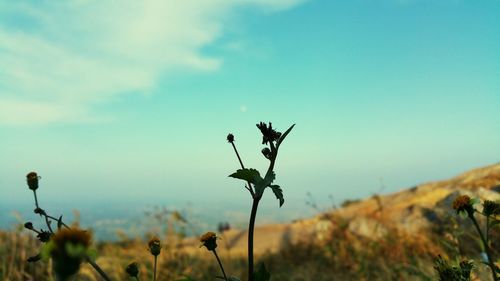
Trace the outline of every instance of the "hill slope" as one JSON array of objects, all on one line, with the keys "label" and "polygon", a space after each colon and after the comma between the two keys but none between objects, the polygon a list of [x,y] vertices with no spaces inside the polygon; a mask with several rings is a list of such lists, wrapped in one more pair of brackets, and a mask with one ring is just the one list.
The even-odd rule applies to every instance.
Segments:
[{"label": "hill slope", "polygon": [[[493,165],[469,171],[447,180],[426,183],[394,193],[385,195],[377,195],[319,215],[315,217],[286,224],[274,224],[257,226],[255,232],[255,254],[261,254],[267,251],[274,252],[280,249],[280,246],[289,243],[295,243],[303,239],[320,241],[333,228],[338,227],[332,217],[340,218],[348,224],[347,229],[355,235],[374,238],[382,236],[387,233],[388,229],[397,229],[408,234],[419,233],[434,225],[439,223],[439,216],[452,213],[451,204],[454,198],[459,194],[466,194],[483,199],[500,200],[500,164]],[[246,230],[231,230],[224,233],[222,242],[233,253],[242,254],[246,253],[247,234]],[[186,247],[198,245],[197,239],[191,238],[183,242]]]}]

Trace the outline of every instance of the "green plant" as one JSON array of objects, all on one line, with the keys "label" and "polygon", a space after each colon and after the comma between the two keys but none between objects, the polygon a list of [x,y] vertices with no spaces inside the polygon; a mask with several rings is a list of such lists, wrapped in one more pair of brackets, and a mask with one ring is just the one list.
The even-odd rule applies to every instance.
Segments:
[{"label": "green plant", "polygon": [[267,272],[263,264],[257,273],[254,272],[254,255],[253,257],[254,230],[255,222],[259,203],[267,187],[271,188],[276,197],[279,201],[280,208],[284,202],[283,192],[280,186],[273,184],[275,177],[274,169],[280,146],[286,137],[291,131],[294,128],[295,124],[288,128],[283,134],[272,128],[271,121],[268,126],[264,122],[260,122],[257,126],[261,132],[262,136],[262,144],[267,146],[261,151],[265,158],[269,160],[269,165],[263,178],[258,170],[251,168],[245,168],[245,167],[236,147],[233,134],[228,134],[227,141],[232,145],[241,167],[234,173],[229,176],[244,181],[248,184],[245,187],[251,195],[253,201],[250,215],[248,231],[248,281],[264,281],[269,280],[268,274],[261,272],[263,271]]},{"label": "green plant", "polygon": [[[461,195],[454,200],[452,206],[456,213],[462,217],[470,219],[480,239],[482,249],[486,256],[486,260],[482,262],[490,268],[492,277],[494,281],[498,281],[499,279],[500,270],[495,264],[490,243],[490,228],[500,225],[500,221],[495,217],[500,214],[500,205],[499,203],[487,200],[483,202],[483,210],[481,213],[474,207],[481,202],[478,198],[473,199],[466,195]],[[463,261],[457,266],[450,265],[440,255],[435,262],[435,268],[439,275],[441,281],[465,281],[470,280],[470,274],[473,268],[471,261]],[[486,218],[485,229],[483,232],[475,215],[476,213]]]}]

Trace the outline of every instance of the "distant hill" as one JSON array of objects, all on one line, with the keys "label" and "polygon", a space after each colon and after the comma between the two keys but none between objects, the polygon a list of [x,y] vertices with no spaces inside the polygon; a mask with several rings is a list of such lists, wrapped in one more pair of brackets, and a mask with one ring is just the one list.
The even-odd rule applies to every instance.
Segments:
[{"label": "distant hill", "polygon": [[[283,224],[271,224],[257,226],[255,236],[255,253],[274,252],[280,249],[281,245],[288,243],[295,243],[305,238],[310,241],[319,240],[333,228],[338,227],[332,217],[339,218],[346,222],[348,231],[357,236],[377,238],[384,235],[390,229],[396,229],[401,232],[405,232],[410,235],[424,232],[440,224],[440,220],[447,215],[454,215],[451,205],[455,197],[460,194],[465,194],[483,199],[500,200],[500,163],[469,171],[447,180],[426,183],[411,187],[395,193],[383,195],[375,195],[367,199],[351,202],[343,207],[326,212],[311,218]],[[246,254],[247,230],[232,229],[224,233],[222,244],[231,249],[231,253]],[[199,243],[195,238],[188,238],[183,243],[186,248],[193,246],[193,251],[197,250]]]}]

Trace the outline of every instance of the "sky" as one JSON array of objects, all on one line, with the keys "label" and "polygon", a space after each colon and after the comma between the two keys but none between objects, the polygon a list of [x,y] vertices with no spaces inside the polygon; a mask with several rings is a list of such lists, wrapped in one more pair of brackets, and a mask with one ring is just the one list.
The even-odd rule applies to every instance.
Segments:
[{"label": "sky", "polygon": [[328,206],[329,195],[338,203],[350,198],[362,198],[378,192],[393,192],[429,181],[448,178],[472,168],[498,163],[500,159],[500,1],[429,0],[288,0],[92,1],[0,1],[0,205],[31,204],[32,196],[25,184],[25,174],[36,170],[41,177],[39,195],[44,202],[68,205],[77,208],[86,204],[165,204],[189,202],[197,206],[236,206],[245,210],[251,205],[249,195],[239,181],[226,177],[238,168],[238,162],[225,136],[233,132],[245,166],[265,170],[267,161],[259,152],[263,147],[256,123],[269,120],[280,132],[296,123],[295,128],[283,144],[276,167],[276,182],[284,189],[285,205],[279,210],[277,201],[269,190],[262,204],[276,212],[299,214],[304,209],[307,191],[323,206]]}]

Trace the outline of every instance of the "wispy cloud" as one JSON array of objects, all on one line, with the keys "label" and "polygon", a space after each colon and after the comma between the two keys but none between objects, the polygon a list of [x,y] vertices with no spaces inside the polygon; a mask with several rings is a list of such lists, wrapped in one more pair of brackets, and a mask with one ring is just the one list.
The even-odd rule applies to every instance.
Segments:
[{"label": "wispy cloud", "polygon": [[215,71],[221,67],[223,58],[206,56],[200,50],[222,36],[236,9],[245,6],[256,6],[269,13],[292,7],[303,0],[215,0],[169,1],[165,0],[145,1],[81,1],[66,2],[3,2],[0,7],[0,125],[31,124],[44,124],[58,122],[81,122],[94,121],[100,117],[93,113],[93,104],[108,102],[123,93],[132,92],[147,92],[154,89],[160,76],[169,71],[186,69],[201,71]]}]

